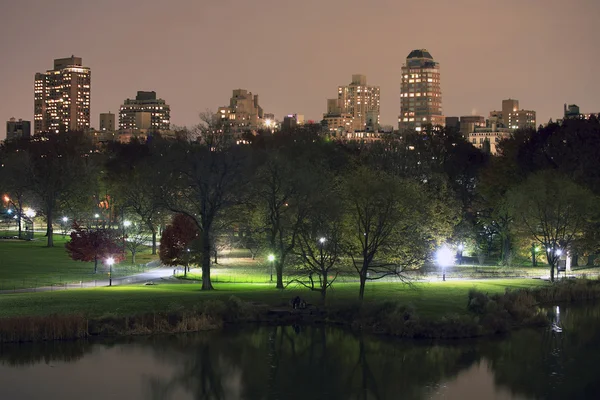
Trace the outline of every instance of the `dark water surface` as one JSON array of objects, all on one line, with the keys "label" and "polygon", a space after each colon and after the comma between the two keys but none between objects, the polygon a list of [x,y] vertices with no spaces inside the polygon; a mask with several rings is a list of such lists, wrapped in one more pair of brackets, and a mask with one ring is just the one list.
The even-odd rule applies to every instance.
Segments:
[{"label": "dark water surface", "polygon": [[440,343],[399,340],[358,335],[339,329],[326,328],[262,327],[187,335],[179,335],[112,341],[29,344],[0,347],[0,399],[129,399],[224,399],[228,400],[249,399],[508,399],[600,399],[600,306],[560,307],[558,315],[551,316],[560,329],[522,330],[502,338]]}]

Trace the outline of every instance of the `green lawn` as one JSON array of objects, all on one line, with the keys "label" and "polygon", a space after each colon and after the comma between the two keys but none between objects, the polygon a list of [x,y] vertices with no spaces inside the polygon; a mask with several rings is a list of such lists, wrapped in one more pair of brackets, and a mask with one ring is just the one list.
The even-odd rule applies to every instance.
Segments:
[{"label": "green lawn", "polygon": [[[293,296],[300,295],[311,303],[317,303],[318,295],[305,289],[290,288],[280,292],[271,285],[261,284],[215,284],[216,291],[201,292],[199,284],[164,284],[152,286],[138,285],[37,293],[9,294],[0,295],[0,317],[30,315],[83,313],[90,316],[115,315],[128,315],[157,311],[172,311],[192,308],[204,300],[217,299],[225,300],[234,295],[243,300],[268,304],[273,306],[286,305]],[[466,313],[467,292],[474,287],[487,293],[503,293],[507,287],[516,288],[530,287],[548,284],[539,280],[514,280],[454,281],[415,284],[411,287],[398,283],[368,282],[366,288],[365,301],[375,301],[392,300],[415,306],[418,314],[424,317],[437,317],[450,313]],[[358,294],[358,284],[346,283],[335,285],[329,296],[328,305],[334,307],[355,302]]]},{"label": "green lawn", "polygon": [[[45,239],[41,233],[35,241],[0,240],[0,290],[26,288],[74,283],[82,281],[92,281],[96,279],[106,279],[106,266],[99,264],[99,274],[93,274],[93,263],[76,262],[70,259],[64,247],[69,238],[58,235],[54,236],[55,247],[47,248]],[[129,254],[127,260],[113,267],[113,276],[118,277],[143,272],[144,268],[138,266],[153,260],[157,256],[152,256],[148,248],[136,256],[136,266],[131,265],[131,258]]]}]

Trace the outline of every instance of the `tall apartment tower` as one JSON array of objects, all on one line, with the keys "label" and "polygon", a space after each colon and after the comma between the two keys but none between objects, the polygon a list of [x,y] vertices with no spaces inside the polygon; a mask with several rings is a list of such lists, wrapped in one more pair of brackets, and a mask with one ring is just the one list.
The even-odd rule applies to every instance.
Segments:
[{"label": "tall apartment tower", "polygon": [[412,51],[408,56],[405,63],[402,67],[401,90],[401,107],[399,119],[399,128],[400,132],[410,130],[421,131],[425,125],[445,126],[445,118],[442,113],[442,94],[440,86],[440,72],[439,63],[435,62],[432,56],[426,49]]},{"label": "tall apartment tower", "polygon": [[46,132],[50,131],[57,132],[61,129],[76,130],[87,130],[90,126],[90,96],[91,74],[90,68],[82,66],[82,58],[71,56],[70,58],[54,59],[54,68],[43,73],[36,73],[34,87],[34,133]]},{"label": "tall apartment tower", "polygon": [[380,86],[367,86],[367,77],[364,75],[356,74],[352,76],[352,80],[350,84],[346,86],[338,86],[338,96],[339,104],[342,109],[342,114],[350,114],[353,118],[354,131],[374,131],[378,130],[380,114]]},{"label": "tall apartment tower", "polygon": [[119,115],[119,130],[141,130],[164,131],[168,131],[170,127],[170,106],[162,99],[157,99],[156,92],[138,91],[135,99],[126,99],[120,108]]}]

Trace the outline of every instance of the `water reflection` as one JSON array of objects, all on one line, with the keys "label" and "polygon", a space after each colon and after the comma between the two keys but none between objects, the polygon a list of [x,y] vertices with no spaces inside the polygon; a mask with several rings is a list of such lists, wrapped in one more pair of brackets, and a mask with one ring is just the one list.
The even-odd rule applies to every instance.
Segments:
[{"label": "water reflection", "polygon": [[[558,314],[554,309],[550,316],[563,332],[550,329],[520,331],[502,339],[431,344],[361,336],[332,328],[265,327],[200,334],[135,339],[110,343],[92,344],[88,342],[54,343],[0,347],[0,387],[7,393],[26,398],[86,398],[171,399],[400,399],[588,399],[600,398],[600,388],[595,367],[600,360],[600,306],[572,309],[561,307]],[[68,391],[51,382],[69,382]],[[36,386],[25,384],[36,376]],[[104,384],[98,385],[99,370]]]}]

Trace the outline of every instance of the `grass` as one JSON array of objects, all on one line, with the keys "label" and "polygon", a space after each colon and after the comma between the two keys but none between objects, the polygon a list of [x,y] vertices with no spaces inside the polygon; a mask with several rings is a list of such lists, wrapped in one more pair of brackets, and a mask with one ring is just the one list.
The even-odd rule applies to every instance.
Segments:
[{"label": "grass", "polygon": [[[160,284],[153,286],[123,286],[51,292],[7,294],[0,295],[0,317],[59,314],[65,315],[79,313],[92,317],[131,315],[150,312],[177,311],[191,309],[206,300],[226,300],[232,295],[246,301],[263,303],[273,306],[287,306],[290,299],[298,294],[311,303],[318,303],[318,294],[303,289],[293,288],[282,291],[275,289],[272,285],[260,284],[215,284],[215,291],[201,292],[199,284]],[[410,287],[398,283],[370,282],[366,286],[365,302],[392,300],[415,306],[418,314],[424,317],[439,317],[449,313],[466,314],[467,296],[469,290],[473,288],[489,294],[503,293],[507,287],[514,289],[547,285],[544,281],[511,279],[512,280],[456,281],[425,283],[418,283]],[[343,306],[356,302],[359,284],[345,283],[336,285],[329,295],[328,304],[332,307]]]},{"label": "grass", "polygon": [[[0,290],[7,290],[57,285],[102,279],[106,279],[106,267],[99,262],[99,274],[93,274],[93,263],[76,262],[70,259],[64,247],[69,238],[61,235],[55,235],[55,248],[46,248],[46,241],[41,233],[35,241],[10,240],[0,240]],[[146,249],[136,256],[136,266],[132,265],[130,255],[127,260],[113,267],[113,277],[117,278],[122,276],[126,276],[141,272],[148,268],[138,266],[153,260],[158,256],[151,255],[150,249]]]}]

